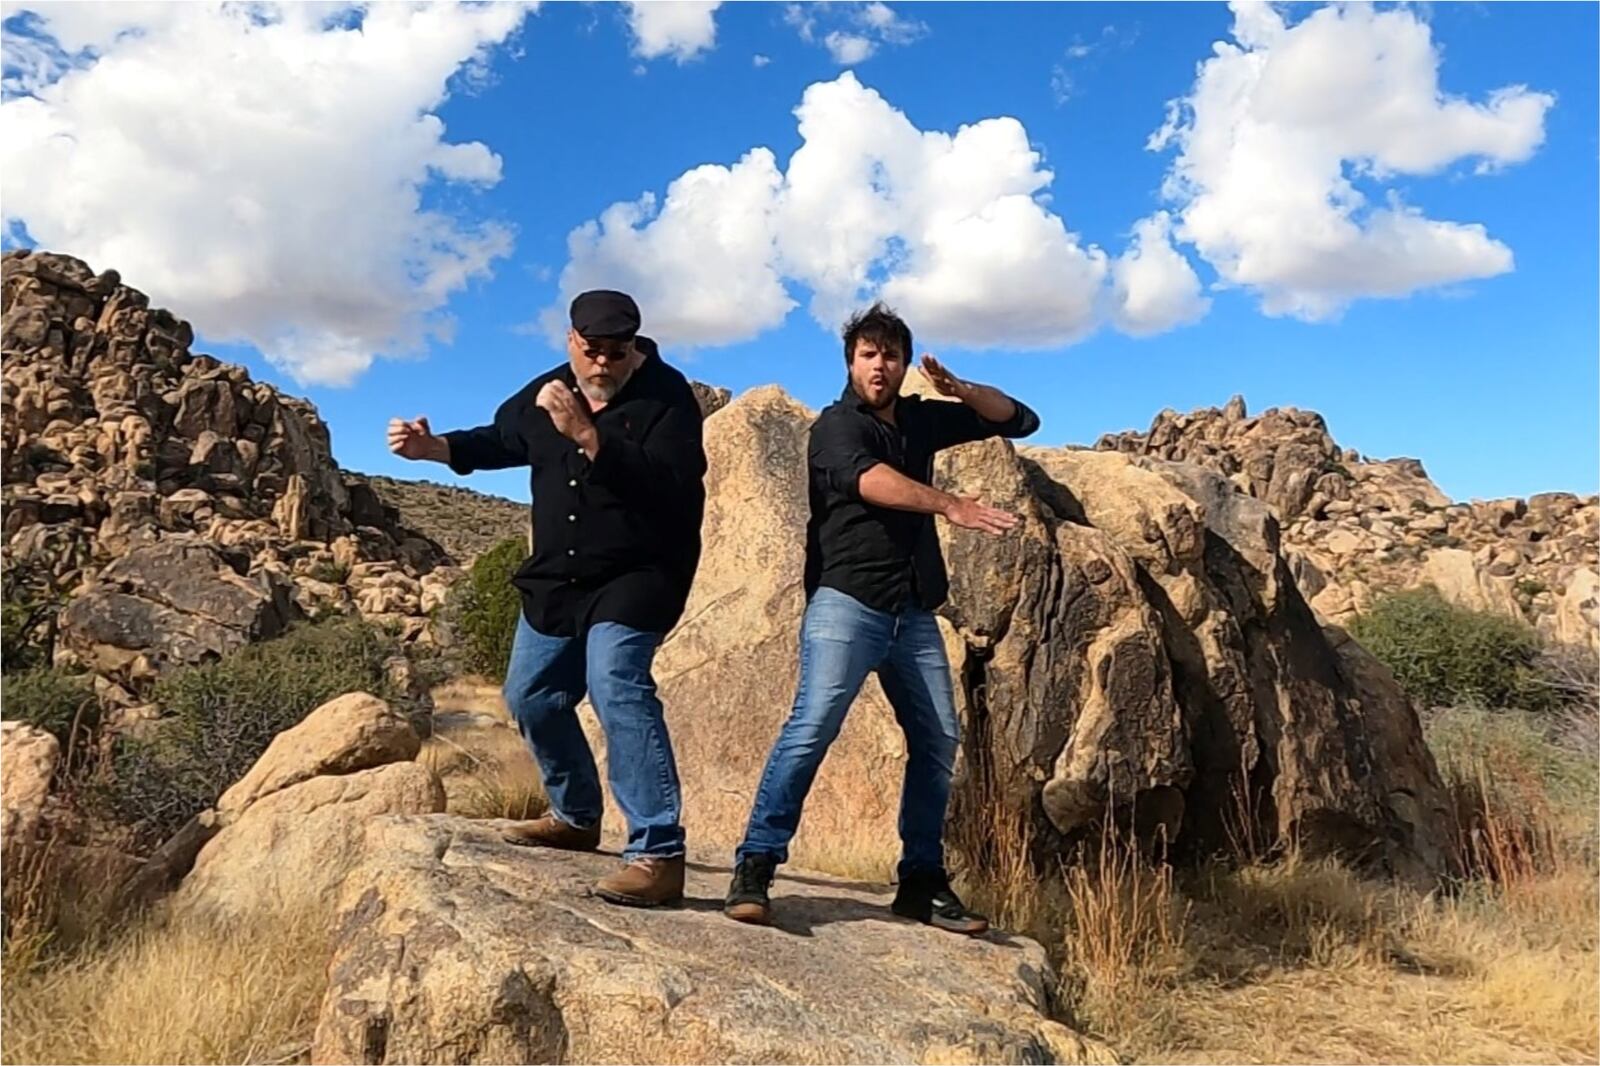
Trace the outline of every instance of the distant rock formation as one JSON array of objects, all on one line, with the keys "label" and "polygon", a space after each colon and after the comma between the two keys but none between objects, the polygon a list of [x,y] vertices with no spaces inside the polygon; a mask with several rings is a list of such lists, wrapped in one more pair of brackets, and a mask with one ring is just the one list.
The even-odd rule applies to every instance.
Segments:
[{"label": "distant rock formation", "polygon": [[1527,498],[1455,503],[1434,485],[1417,459],[1371,460],[1335,444],[1320,414],[1276,407],[1250,417],[1238,395],[1223,408],[1202,408],[1185,415],[1163,410],[1147,432],[1110,433],[1099,440],[1098,449],[1198,465],[1222,474],[1246,493],[1271,505],[1283,526],[1283,547],[1304,595],[1322,618],[1342,622],[1365,609],[1382,593],[1427,583],[1461,606],[1500,613],[1528,622],[1549,639],[1600,649],[1600,496],[1553,492]]},{"label": "distant rock formation", "polygon": [[190,351],[191,326],[122,283],[115,270],[96,274],[82,261],[63,256],[17,249],[3,258],[3,440],[4,562],[8,597],[63,597],[56,656],[95,670],[99,694],[111,703],[133,704],[152,680],[173,665],[206,661],[249,641],[272,636],[295,618],[333,611],[357,611],[416,640],[449,579],[448,557],[436,542],[406,525],[366,482],[342,476],[331,455],[328,431],[312,405],[250,378],[245,370]]}]

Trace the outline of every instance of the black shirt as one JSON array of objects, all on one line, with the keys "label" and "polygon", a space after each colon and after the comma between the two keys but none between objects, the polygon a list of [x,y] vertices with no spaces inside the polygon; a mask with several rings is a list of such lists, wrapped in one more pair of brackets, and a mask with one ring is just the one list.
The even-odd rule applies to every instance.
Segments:
[{"label": "black shirt", "polygon": [[932,516],[875,506],[863,501],[858,487],[861,474],[881,462],[914,480],[929,485],[934,454],[943,448],[996,436],[1019,439],[1036,431],[1040,421],[1034,412],[1016,400],[1014,416],[1004,422],[988,422],[965,404],[902,396],[896,402],[894,426],[877,417],[848,384],[839,400],[827,407],[811,427],[809,447],[809,506],[805,584],[808,599],[820,585],[840,590],[878,611],[897,612],[912,604],[929,611],[943,603],[948,593],[948,579]]},{"label": "black shirt", "polygon": [[512,579],[522,593],[524,618],[536,631],[553,636],[580,636],[594,623],[611,621],[649,632],[666,633],[680,618],[700,557],[706,464],[700,407],[685,376],[661,360],[652,341],[641,336],[637,342],[646,359],[599,414],[593,414],[600,446],[592,463],[577,444],[560,433],[535,398],[547,382],[560,380],[588,407],[569,364],[540,375],[500,406],[491,425],[443,434],[450,446],[450,468],[460,473],[530,465],[534,551]]}]

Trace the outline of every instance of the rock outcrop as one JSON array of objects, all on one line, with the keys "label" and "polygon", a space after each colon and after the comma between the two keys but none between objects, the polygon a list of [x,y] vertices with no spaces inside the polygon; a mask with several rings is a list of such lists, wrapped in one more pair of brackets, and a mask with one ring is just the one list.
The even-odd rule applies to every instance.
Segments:
[{"label": "rock outcrop", "polygon": [[0,722],[0,845],[9,858],[34,844],[45,818],[53,779],[60,757],[60,746],[55,736],[41,729],[19,721]]},{"label": "rock outcrop", "polygon": [[[1239,837],[1341,854],[1379,870],[1426,882],[1444,869],[1444,798],[1414,710],[1384,669],[1335,629],[1325,633],[1297,589],[1272,508],[1204,467],[1102,451],[1024,448],[992,440],[943,453],[935,471],[940,486],[1010,509],[1023,519],[1017,531],[998,539],[938,524],[951,575],[951,599],[941,612],[966,730],[957,815],[992,818],[998,808],[1033,824],[1036,845],[1054,855],[1066,852],[1109,811],[1127,811],[1178,851],[1206,852]],[[796,677],[805,512],[805,437],[811,414],[775,387],[745,393],[707,421],[708,499],[702,566],[683,621],[658,653],[657,673],[684,781],[687,830],[697,843],[730,848],[740,836],[765,756],[792,701]],[[811,794],[796,852],[816,841],[879,856],[893,850],[905,744],[875,680],[852,710]]]},{"label": "rock outcrop", "polygon": [[726,869],[690,864],[685,908],[646,912],[610,906],[587,892],[615,858],[509,847],[489,824],[439,817],[378,819],[366,829],[363,861],[347,877],[311,1059],[318,1062],[922,1062],[1115,1062],[1112,1052],[1048,1018],[1051,970],[1038,943],[1001,934],[972,941],[892,918],[884,889],[802,874],[779,877],[784,903],[772,928],[741,927],[719,914]]},{"label": "rock outcrop", "polygon": [[1283,548],[1302,591],[1320,617],[1344,623],[1387,591],[1434,584],[1447,599],[1473,609],[1495,611],[1530,623],[1549,639],[1600,649],[1600,609],[1593,591],[1600,582],[1600,497],[1548,492],[1524,499],[1453,502],[1431,482],[1419,460],[1407,458],[1373,460],[1336,444],[1319,414],[1286,407],[1249,416],[1239,396],[1225,407],[1160,413],[1145,434],[1132,431],[1102,436],[1096,448],[1201,466],[1225,476],[1247,494],[1270,504],[1282,525]]},{"label": "rock outcrop", "polygon": [[[320,706],[300,723],[279,735],[248,772],[192,824],[204,829],[178,834],[200,848],[176,898],[179,905],[244,917],[265,908],[308,908],[331,905],[343,880],[361,855],[360,843],[366,824],[379,815],[436,813],[445,810],[445,791],[431,770],[413,761],[422,743],[409,722],[376,697],[356,691]],[[181,869],[187,859],[160,855],[156,861]]]},{"label": "rock outcrop", "polygon": [[3,259],[3,498],[7,596],[65,597],[58,654],[100,673],[102,694],[126,703],[168,665],[214,657],[242,642],[269,636],[291,618],[326,611],[355,611],[394,624],[410,639],[424,630],[425,584],[447,559],[439,545],[404,525],[367,484],[343,477],[331,456],[328,430],[311,405],[251,379],[245,370],[190,351],[192,328],[108,271],[99,274],[70,257],[17,249]]}]

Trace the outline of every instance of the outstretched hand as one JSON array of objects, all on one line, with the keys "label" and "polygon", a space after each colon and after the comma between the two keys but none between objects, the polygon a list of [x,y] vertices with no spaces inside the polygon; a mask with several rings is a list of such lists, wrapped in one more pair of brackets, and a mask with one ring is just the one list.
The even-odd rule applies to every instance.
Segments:
[{"label": "outstretched hand", "polygon": [[974,498],[956,497],[954,502],[945,510],[944,515],[950,522],[958,527],[975,530],[993,535],[999,535],[1014,529],[1019,523],[1018,516],[1005,511],[985,505]]},{"label": "outstretched hand", "polygon": [[930,353],[924,353],[919,367],[937,392],[943,395],[962,399],[967,389],[967,383],[956,377]]}]

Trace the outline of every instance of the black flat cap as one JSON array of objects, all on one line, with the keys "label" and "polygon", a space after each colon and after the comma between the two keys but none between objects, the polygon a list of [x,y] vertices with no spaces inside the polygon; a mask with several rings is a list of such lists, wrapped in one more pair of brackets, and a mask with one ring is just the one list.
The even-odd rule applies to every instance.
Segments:
[{"label": "black flat cap", "polygon": [[570,313],[572,327],[585,338],[633,338],[641,324],[640,312],[633,298],[624,293],[610,290],[590,290],[580,294],[572,301]]}]

